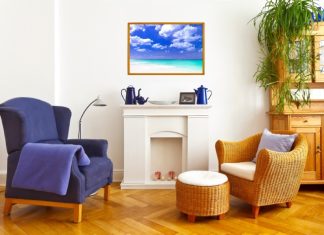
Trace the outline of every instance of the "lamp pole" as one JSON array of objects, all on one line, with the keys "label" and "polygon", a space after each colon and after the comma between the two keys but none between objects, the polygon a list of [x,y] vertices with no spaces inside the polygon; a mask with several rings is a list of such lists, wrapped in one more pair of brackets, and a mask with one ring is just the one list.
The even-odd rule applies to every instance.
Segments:
[{"label": "lamp pole", "polygon": [[81,135],[82,123],[82,119],[84,115],[91,105],[98,106],[106,106],[106,104],[102,102],[99,96],[95,99],[96,100],[91,101],[88,105],[84,110],[79,120],[79,126],[78,135],[78,139],[81,139]]}]

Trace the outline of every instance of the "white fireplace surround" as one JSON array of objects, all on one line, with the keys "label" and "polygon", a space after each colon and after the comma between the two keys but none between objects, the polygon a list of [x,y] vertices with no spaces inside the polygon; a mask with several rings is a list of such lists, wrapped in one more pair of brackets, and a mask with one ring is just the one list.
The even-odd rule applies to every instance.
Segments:
[{"label": "white fireplace surround", "polygon": [[[175,181],[166,180],[162,181],[153,180],[153,174],[156,169],[152,169],[151,143],[163,144],[165,139],[167,143],[171,143],[174,138],[178,140],[174,144],[181,139],[181,153],[180,160],[174,159],[175,162],[181,163],[173,168],[180,169],[178,173],[189,170],[208,170],[208,152],[209,143],[208,126],[208,113],[209,105],[126,105],[122,105],[124,121],[124,178],[121,184],[121,189],[169,188],[174,188]],[[160,169],[162,174],[166,174],[169,169]],[[164,150],[171,154],[180,151]],[[164,146],[158,146],[163,150]],[[169,158],[165,157],[171,161],[173,157]],[[158,139],[162,141],[151,141]]]}]

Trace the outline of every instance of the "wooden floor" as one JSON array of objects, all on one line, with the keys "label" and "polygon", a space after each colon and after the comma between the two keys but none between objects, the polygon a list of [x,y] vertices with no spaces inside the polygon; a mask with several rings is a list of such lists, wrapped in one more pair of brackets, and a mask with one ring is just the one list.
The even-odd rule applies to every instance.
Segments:
[{"label": "wooden floor", "polygon": [[[198,218],[195,224],[188,223],[185,215],[178,212],[175,206],[175,190],[120,190],[116,183],[112,188],[109,202],[103,202],[103,191],[87,199],[83,208],[83,222],[79,224],[72,223],[73,214],[72,210],[55,208],[20,205],[14,206],[10,217],[0,214],[0,234],[30,234],[34,235],[41,234],[111,234],[295,234],[324,234],[324,186],[303,186],[290,209],[286,209],[284,205],[272,206],[261,208],[260,215],[257,220],[250,218],[250,206],[235,198],[231,198],[231,207],[224,220],[217,220],[213,217],[203,218]],[[0,210],[3,210],[4,192],[0,189]]]}]

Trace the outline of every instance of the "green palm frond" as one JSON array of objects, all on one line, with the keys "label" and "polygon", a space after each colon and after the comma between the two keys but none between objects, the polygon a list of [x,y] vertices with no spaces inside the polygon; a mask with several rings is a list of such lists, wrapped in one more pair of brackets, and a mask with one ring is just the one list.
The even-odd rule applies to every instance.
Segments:
[{"label": "green palm frond", "polygon": [[[260,12],[251,20],[256,27],[258,24],[258,39],[263,57],[254,76],[257,82],[266,89],[275,85],[274,93],[277,100],[277,111],[282,112],[285,104],[292,105],[293,101],[303,105],[308,104],[310,98],[307,83],[312,80],[312,75],[310,69],[312,63],[314,59],[311,52],[312,40],[310,32],[313,27],[312,13],[316,16],[321,12],[314,0],[268,0]],[[279,80],[278,70],[276,64],[278,60],[283,61],[287,69],[293,71],[294,74],[297,74],[295,78],[289,77],[282,83],[278,84]],[[294,84],[297,94],[291,93],[291,88]]]}]

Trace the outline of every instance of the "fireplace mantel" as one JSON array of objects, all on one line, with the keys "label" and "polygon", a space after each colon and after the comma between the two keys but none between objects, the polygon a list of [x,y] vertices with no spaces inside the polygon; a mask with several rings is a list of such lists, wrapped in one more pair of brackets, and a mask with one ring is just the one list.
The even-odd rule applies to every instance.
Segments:
[{"label": "fireplace mantel", "polygon": [[[155,181],[152,176],[154,171],[152,164],[153,160],[151,154],[153,150],[151,144],[156,143],[163,144],[163,137],[172,142],[173,137],[180,145],[181,151],[179,165],[174,167],[180,169],[177,174],[187,170],[208,170],[208,145],[208,112],[211,106],[207,105],[122,105],[124,121],[124,178],[121,184],[122,189],[164,188],[173,188],[175,181]],[[166,174],[168,169],[160,169],[162,174]],[[161,139],[162,141],[150,141],[153,140]],[[170,151],[173,153],[178,151]]]}]

